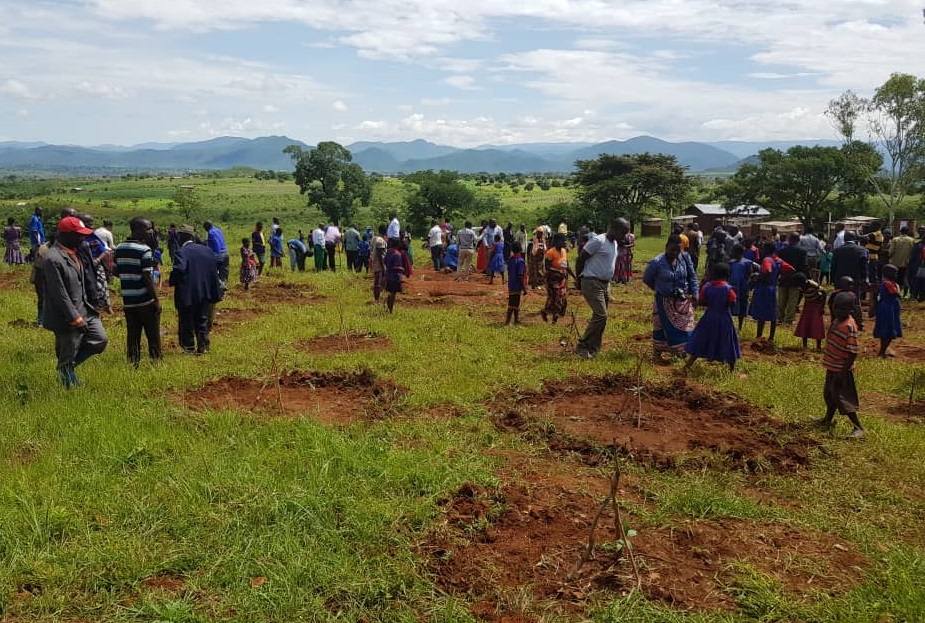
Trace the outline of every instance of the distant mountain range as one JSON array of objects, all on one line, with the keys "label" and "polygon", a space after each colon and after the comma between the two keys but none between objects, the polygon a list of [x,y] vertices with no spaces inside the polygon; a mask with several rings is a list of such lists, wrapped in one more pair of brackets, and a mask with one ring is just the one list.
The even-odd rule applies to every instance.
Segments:
[{"label": "distant mountain range", "polygon": [[[640,136],[624,141],[610,141],[602,143],[540,143],[499,146],[489,145],[466,149],[434,144],[424,140],[405,142],[359,142],[347,145],[357,163],[368,172],[395,174],[432,169],[445,169],[468,173],[519,173],[572,172],[576,160],[594,159],[604,153],[623,155],[646,152],[672,154],[692,172],[719,172],[734,171],[742,160],[767,147],[786,149],[796,144],[837,145],[837,141],[745,142],[728,141],[713,143],[688,142],[674,143],[647,136]],[[147,143],[126,147],[115,145],[88,147],[49,144],[40,142],[0,142],[0,170],[66,174],[70,173],[103,174],[148,172],[152,173],[197,171],[247,167],[262,170],[292,170],[292,162],[282,149],[294,144],[306,149],[312,149],[306,143],[283,136],[270,136],[253,139],[226,137],[191,143]]]}]

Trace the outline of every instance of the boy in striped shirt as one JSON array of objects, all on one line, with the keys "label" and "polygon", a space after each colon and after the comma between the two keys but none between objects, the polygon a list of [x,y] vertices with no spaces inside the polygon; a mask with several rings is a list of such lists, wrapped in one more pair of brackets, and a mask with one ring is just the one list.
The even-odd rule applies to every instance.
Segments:
[{"label": "boy in striped shirt", "polygon": [[114,253],[114,274],[121,280],[121,291],[126,322],[127,344],[127,355],[133,366],[138,368],[141,357],[141,338],[143,332],[147,339],[150,358],[156,361],[162,357],[162,349],[160,336],[160,324],[161,306],[152,274],[155,263],[151,245],[153,236],[153,225],[148,219],[137,217],[130,222],[131,235],[127,240],[117,246]]},{"label": "boy in striped shirt", "polygon": [[836,410],[847,416],[853,426],[850,438],[863,438],[866,434],[858,418],[859,400],[853,373],[854,365],[858,352],[858,326],[851,314],[855,304],[854,294],[847,292],[838,292],[833,301],[833,319],[826,336],[826,345],[822,364],[826,370],[825,384],[823,392],[826,405],[826,416],[816,423],[826,428],[832,427]]}]

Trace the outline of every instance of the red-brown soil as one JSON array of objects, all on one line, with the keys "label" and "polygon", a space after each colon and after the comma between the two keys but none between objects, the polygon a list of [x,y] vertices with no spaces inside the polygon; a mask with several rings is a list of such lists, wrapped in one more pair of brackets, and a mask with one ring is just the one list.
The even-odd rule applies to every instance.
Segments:
[{"label": "red-brown soil", "polygon": [[[905,338],[900,338],[892,342],[888,348],[889,358],[904,362],[921,364],[925,362],[925,348],[918,343],[918,340]],[[863,358],[873,358],[878,356],[880,345],[880,340],[870,337],[861,337],[860,342],[861,352],[859,356]]]},{"label": "red-brown soil", "polygon": [[316,292],[312,286],[305,284],[300,284],[288,282],[275,282],[263,280],[252,284],[246,292],[240,285],[230,288],[226,296],[234,299],[256,303],[304,303],[324,300],[326,297]]},{"label": "red-brown soil", "polygon": [[[576,567],[587,544],[593,518],[609,489],[608,479],[597,470],[553,459],[510,455],[500,473],[501,486],[489,490],[467,482],[441,504],[443,517],[421,548],[441,589],[466,596],[476,602],[472,612],[486,621],[540,621],[545,609],[582,610],[592,597],[615,598],[630,591],[637,584],[629,559],[616,553],[613,509],[608,505],[597,524],[593,554],[576,574]],[[645,526],[627,509],[638,508],[641,498],[632,480],[625,477],[617,493],[625,523],[639,532],[631,539],[645,596],[685,610],[733,610],[736,604],[728,589],[737,582],[732,563],[744,563],[776,579],[787,592],[799,597],[818,591],[829,593],[848,590],[860,577],[867,560],[839,538],[807,528],[772,522],[749,522],[738,520],[693,520],[671,527]]]},{"label": "red-brown soil", "polygon": [[593,462],[602,454],[614,451],[637,462],[664,468],[702,468],[706,466],[755,472],[794,472],[808,465],[813,449],[819,444],[796,426],[781,422],[735,395],[711,393],[682,381],[666,384],[640,383],[628,375],[609,375],[598,378],[573,378],[546,382],[543,391],[523,394],[494,419],[501,430],[520,432],[543,441],[554,451],[581,453]]},{"label": "red-brown soil", "polygon": [[32,287],[28,282],[31,268],[30,270],[12,270],[8,272],[0,272],[0,291],[16,288],[24,288],[28,286],[31,292]]},{"label": "red-brown soil", "polygon": [[220,305],[215,308],[213,320],[213,331],[220,332],[231,330],[242,324],[258,318],[265,313],[256,308],[245,308],[223,307]]},{"label": "red-brown soil", "polygon": [[327,335],[301,340],[297,345],[311,354],[333,354],[349,352],[375,350],[385,350],[391,348],[391,340],[386,336],[373,332],[364,333],[354,331],[350,332]]},{"label": "red-brown soil", "polygon": [[211,381],[199,389],[185,391],[180,400],[194,411],[229,409],[246,411],[266,416],[293,417],[311,417],[325,424],[347,424],[355,421],[381,419],[388,416],[395,407],[395,402],[404,394],[404,390],[388,381],[379,380],[373,372],[366,368],[351,372],[332,372],[294,371],[275,379],[269,377],[265,380],[230,376]]},{"label": "red-brown soil", "polygon": [[925,394],[925,374],[919,381],[922,386],[918,388],[910,406],[908,395],[903,398],[875,391],[863,392],[861,396],[860,412],[862,417],[865,412],[880,414],[892,422],[911,423],[925,423],[925,398],[921,397]]},{"label": "red-brown soil", "polygon": [[147,590],[163,592],[174,596],[178,596],[186,590],[186,582],[182,577],[166,574],[151,576],[141,581],[141,586]]}]

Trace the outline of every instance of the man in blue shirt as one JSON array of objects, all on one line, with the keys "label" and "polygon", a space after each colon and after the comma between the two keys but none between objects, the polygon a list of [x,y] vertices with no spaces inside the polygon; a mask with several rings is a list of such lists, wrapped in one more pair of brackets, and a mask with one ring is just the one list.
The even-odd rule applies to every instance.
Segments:
[{"label": "man in blue shirt", "polygon": [[202,224],[207,234],[207,246],[216,254],[218,261],[218,276],[222,290],[227,290],[230,271],[230,257],[223,232],[208,219]]},{"label": "man in blue shirt", "polygon": [[34,261],[35,255],[39,247],[46,242],[46,237],[42,217],[42,207],[36,206],[29,223],[30,252],[29,255],[30,259]]},{"label": "man in blue shirt", "polygon": [[578,341],[576,354],[585,359],[591,359],[601,350],[602,338],[607,322],[607,308],[609,304],[609,287],[614,275],[617,253],[617,240],[622,239],[631,227],[626,219],[617,218],[611,224],[607,233],[592,236],[583,247],[579,255],[576,268],[580,289],[592,312],[592,316],[583,335]]}]

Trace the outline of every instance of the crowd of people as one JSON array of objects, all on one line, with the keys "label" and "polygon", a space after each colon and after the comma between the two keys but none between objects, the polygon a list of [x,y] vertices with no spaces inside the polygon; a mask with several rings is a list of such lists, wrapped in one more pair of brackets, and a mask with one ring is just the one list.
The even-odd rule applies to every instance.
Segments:
[{"label": "crowd of people", "polygon": [[[838,228],[829,240],[820,239],[812,229],[752,239],[734,226],[716,228],[706,241],[697,222],[674,226],[662,252],[647,263],[641,280],[652,292],[652,346],[656,362],[686,357],[685,371],[698,359],[725,363],[732,371],[742,353],[739,336],[746,316],[756,321],[756,337],[773,344],[779,326],[789,326],[807,349],[811,340],[819,351],[825,346],[827,416],[822,423],[829,424],[836,409],[847,414],[855,427],[853,435],[864,435],[857,417],[857,394],[851,372],[865,322],[861,304],[865,299],[881,357],[889,357],[891,341],[902,336],[900,299],[925,300],[925,227],[919,227],[917,241],[904,226],[897,237],[875,225],[861,233]],[[109,283],[118,278],[126,323],[128,360],[137,367],[142,359],[141,338],[145,336],[151,360],[161,359],[159,280],[162,261],[159,236],[152,221],[141,217],[131,220],[129,238],[116,245],[109,220],[94,230],[92,216],[64,209],[52,235],[46,236],[41,208],[36,208],[28,226],[29,254],[23,255],[21,230],[11,218],[4,232],[7,264],[33,263],[31,280],[37,294],[37,323],[54,332],[58,375],[65,388],[80,384],[75,367],[106,348],[108,339],[98,314],[112,310]],[[632,281],[635,239],[629,221],[619,218],[599,235],[586,226],[573,233],[565,226],[503,227],[489,218],[476,227],[468,220],[458,230],[448,221],[432,220],[420,246],[428,250],[434,272],[452,273],[463,283],[479,273],[491,284],[497,276],[509,291],[505,324],[519,324],[521,299],[535,289],[546,291],[540,317],[555,324],[568,313],[570,278],[590,309],[590,319],[573,352],[586,360],[601,352],[612,284]],[[290,271],[304,271],[307,257],[314,257],[315,271],[336,271],[342,254],[348,271],[371,273],[374,301],[385,292],[385,306],[392,313],[404,281],[413,274],[413,241],[394,213],[388,221],[361,231],[351,224],[342,232],[336,223],[321,224],[306,237],[301,230],[286,241],[278,218],[273,218],[267,240],[262,221],[256,223],[250,236],[241,239],[239,280],[245,291],[267,271],[280,268],[288,251]],[[230,257],[223,230],[205,220],[201,239],[191,225],[168,226],[167,243],[181,352],[207,354],[214,307],[229,287]],[[569,261],[569,248],[578,250],[574,268]],[[694,313],[698,306],[704,310],[698,322]]]}]

